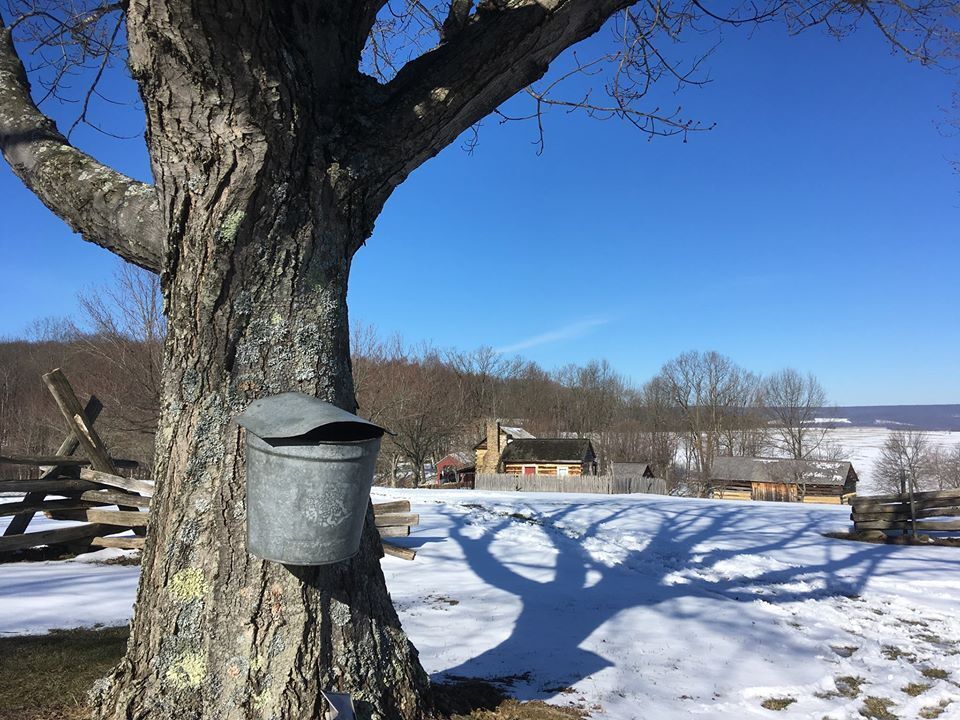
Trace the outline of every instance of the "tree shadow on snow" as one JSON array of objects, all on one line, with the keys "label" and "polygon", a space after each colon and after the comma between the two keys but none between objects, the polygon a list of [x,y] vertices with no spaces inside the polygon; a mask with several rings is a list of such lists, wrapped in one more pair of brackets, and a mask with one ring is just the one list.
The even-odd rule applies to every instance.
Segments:
[{"label": "tree shadow on snow", "polygon": [[[439,679],[473,678],[502,679],[518,699],[543,698],[620,662],[624,644],[660,642],[649,653],[680,653],[703,636],[732,638],[746,657],[761,645],[796,646],[797,636],[763,609],[780,603],[829,598],[858,598],[869,579],[882,569],[883,576],[909,582],[917,564],[898,566],[895,547],[865,545],[857,547],[823,538],[824,511],[794,505],[795,514],[772,513],[770,505],[688,501],[648,496],[621,496],[599,500],[545,498],[532,507],[505,496],[502,500],[483,499],[487,507],[459,505],[441,511],[451,522],[450,538],[459,544],[472,571],[486,584],[514,596],[521,606],[510,635],[483,653],[438,674]],[[643,520],[642,530],[617,529],[617,522],[633,515]],[[620,667],[617,671],[642,676],[644,667]],[[639,608],[646,612],[629,620],[619,615]],[[718,668],[738,659],[716,658]],[[601,503],[615,503],[615,512],[604,511]],[[675,643],[664,632],[681,632]],[[941,561],[955,569],[960,565],[945,558]],[[593,634],[606,623],[612,623],[603,633]],[[733,613],[725,603],[739,603]],[[475,612],[483,617],[482,603]]]}]

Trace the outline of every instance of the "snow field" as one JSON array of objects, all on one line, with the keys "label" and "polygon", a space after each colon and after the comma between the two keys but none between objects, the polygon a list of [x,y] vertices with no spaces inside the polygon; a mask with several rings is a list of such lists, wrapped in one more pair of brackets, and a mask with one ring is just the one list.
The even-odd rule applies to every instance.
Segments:
[{"label": "snow field", "polygon": [[[960,718],[960,623],[956,611],[960,597],[960,552],[956,548],[879,546],[825,538],[823,532],[848,528],[847,507],[700,500],[649,496],[607,496],[375,489],[375,499],[410,498],[422,521],[410,537],[396,541],[419,550],[415,562],[384,558],[384,574],[405,628],[432,677],[482,677],[501,682],[515,697],[582,706],[597,718],[669,720],[686,717],[859,719],[867,697],[883,701],[898,718],[916,718],[945,702],[940,718]],[[117,551],[104,551],[77,561],[0,565],[0,634],[38,632],[48,628],[124,622],[131,615],[138,568],[89,562]],[[781,711],[765,709],[761,704],[772,699],[793,700]]]}]

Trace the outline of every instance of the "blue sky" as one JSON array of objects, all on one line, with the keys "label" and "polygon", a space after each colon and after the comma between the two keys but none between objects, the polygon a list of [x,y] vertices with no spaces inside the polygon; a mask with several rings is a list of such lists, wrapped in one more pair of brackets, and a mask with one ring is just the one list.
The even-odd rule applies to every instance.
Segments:
[{"label": "blue sky", "polygon": [[[816,373],[836,404],[960,403],[960,282],[960,178],[949,162],[960,157],[960,140],[939,127],[959,78],[894,57],[869,28],[840,42],[815,32],[789,39],[781,27],[768,24],[752,34],[730,31],[707,65],[711,84],[674,95],[663,87],[657,100],[717,127],[688,139],[647,139],[629,125],[551,111],[546,118],[546,150],[538,157],[531,124],[485,121],[473,155],[453,145],[413,174],[389,201],[371,238],[355,259],[350,292],[351,316],[388,334],[463,350],[486,345],[554,367],[604,357],[630,378],[642,383],[665,361],[687,349],[718,350],[758,373],[789,366]],[[71,314],[79,289],[107,281],[116,263],[109,254],[77,239],[29,193],[5,166],[0,170],[0,252],[5,270],[0,288],[0,335],[17,335],[37,317]],[[81,147],[133,176],[150,178],[143,141],[117,141],[83,130],[74,138]],[[142,130],[140,110],[110,110],[103,120],[115,131],[134,135]]]}]

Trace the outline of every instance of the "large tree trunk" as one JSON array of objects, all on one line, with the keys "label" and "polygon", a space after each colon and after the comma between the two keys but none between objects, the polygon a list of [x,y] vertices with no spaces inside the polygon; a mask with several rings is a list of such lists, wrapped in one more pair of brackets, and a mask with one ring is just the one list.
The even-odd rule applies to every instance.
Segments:
[{"label": "large tree trunk", "polygon": [[[353,410],[354,403],[349,362],[346,297],[350,236],[334,208],[308,208],[308,202],[293,200],[259,208],[256,221],[230,215],[214,229],[207,213],[189,214],[181,243],[193,246],[172,269],[166,283],[169,322],[163,412],[157,448],[157,492],[128,653],[100,701],[101,718],[316,718],[321,690],[350,692],[358,702],[360,718],[422,718],[429,683],[394,611],[380,569],[379,535],[368,521],[359,554],[352,560],[327,567],[297,568],[259,560],[246,552],[243,436],[231,419],[257,397],[297,389]],[[251,184],[250,197],[265,195],[265,188]],[[253,260],[238,247],[251,249]]]},{"label": "large tree trunk", "polygon": [[168,323],[162,416],[157,444],[157,488],[128,653],[97,701],[101,719],[271,718],[295,720],[318,717],[321,689],[352,693],[361,718],[414,719],[427,714],[429,683],[414,650],[402,630],[381,573],[379,539],[369,510],[361,550],[352,560],[325,567],[296,568],[259,560],[246,552],[243,435],[231,420],[254,399],[292,389],[317,396],[350,410],[355,409],[350,363],[346,293],[351,256],[369,234],[378,206],[364,200],[361,175],[347,166],[345,143],[327,118],[351,90],[323,84],[337,64],[335,37],[312,39],[330,54],[319,61],[282,34],[283,29],[314,25],[319,33],[335,24],[307,16],[317,5],[300,3],[298,23],[263,16],[265,5],[246,2],[244,14],[221,12],[214,4],[133,0],[130,7],[131,66],[140,83],[148,118],[148,141],[170,248],[162,276]]}]

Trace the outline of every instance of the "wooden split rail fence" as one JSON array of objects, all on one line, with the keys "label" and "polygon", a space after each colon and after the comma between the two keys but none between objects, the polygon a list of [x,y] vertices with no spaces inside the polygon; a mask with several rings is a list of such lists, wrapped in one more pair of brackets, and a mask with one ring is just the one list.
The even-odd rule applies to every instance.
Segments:
[{"label": "wooden split rail fence", "polygon": [[960,536],[960,513],[960,489],[918,492],[899,494],[854,497],[851,502],[852,508],[851,519],[857,532],[870,531],[900,531],[905,533],[930,532],[949,533]]},{"label": "wooden split rail fence", "polygon": [[[6,554],[44,546],[67,546],[71,551],[82,552],[104,548],[143,549],[150,520],[150,505],[154,490],[154,482],[121,476],[118,469],[137,467],[137,462],[112,458],[93,425],[102,410],[101,404],[94,396],[82,407],[66,376],[58,369],[42,377],[62,414],[68,431],[56,453],[48,456],[32,456],[0,454],[0,464],[27,465],[41,468],[37,479],[0,479],[0,494],[23,494],[23,499],[0,503],[0,517],[12,517],[0,540],[0,559]],[[374,504],[375,524],[382,538],[408,536],[411,526],[419,524],[419,515],[410,513],[410,502],[405,500]],[[81,521],[80,525],[31,532],[27,530],[38,511],[54,520]],[[417,553],[413,550],[382,541],[384,553],[412,561]],[[115,536],[132,530],[134,535]]]}]

